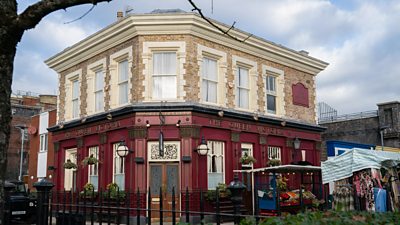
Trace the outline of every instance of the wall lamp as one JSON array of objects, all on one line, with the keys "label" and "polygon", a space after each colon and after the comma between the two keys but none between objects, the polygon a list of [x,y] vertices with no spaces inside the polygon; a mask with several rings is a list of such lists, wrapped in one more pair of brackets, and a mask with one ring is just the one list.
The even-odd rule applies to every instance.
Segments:
[{"label": "wall lamp", "polygon": [[146,127],[148,128],[152,125],[150,125],[148,120],[146,120]]},{"label": "wall lamp", "polygon": [[295,150],[301,149],[300,148],[301,141],[296,137],[293,143],[294,146],[293,146]]},{"label": "wall lamp", "polygon": [[117,147],[116,151],[118,155],[119,156],[123,158],[125,158],[129,153],[133,153],[133,150],[129,150],[129,149],[124,140],[121,140]]},{"label": "wall lamp", "polygon": [[178,120],[176,124],[176,127],[180,127],[181,120]]},{"label": "wall lamp", "polygon": [[199,145],[195,151],[197,151],[197,152],[199,156],[203,156],[207,155],[209,149],[208,147],[205,139],[203,135],[201,141]]}]

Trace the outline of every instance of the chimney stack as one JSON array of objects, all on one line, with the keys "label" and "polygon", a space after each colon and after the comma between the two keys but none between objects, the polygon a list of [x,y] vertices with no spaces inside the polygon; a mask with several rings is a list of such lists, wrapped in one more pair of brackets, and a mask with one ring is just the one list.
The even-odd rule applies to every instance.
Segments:
[{"label": "chimney stack", "polygon": [[123,17],[123,12],[122,11],[118,11],[117,14],[117,20],[120,21]]}]

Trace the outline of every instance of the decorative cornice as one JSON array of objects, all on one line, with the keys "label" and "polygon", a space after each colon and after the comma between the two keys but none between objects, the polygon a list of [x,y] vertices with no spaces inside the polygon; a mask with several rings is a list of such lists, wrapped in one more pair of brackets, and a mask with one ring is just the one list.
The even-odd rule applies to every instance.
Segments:
[{"label": "decorative cornice", "polygon": [[[83,61],[91,58],[98,54],[116,46],[139,35],[188,34],[220,44],[275,62],[315,75],[327,67],[328,63],[266,40],[259,37],[253,36],[243,43],[232,39],[222,34],[195,13],[182,13],[178,14],[137,14],[129,16],[105,28],[50,58],[45,61],[48,66],[59,73]],[[236,29],[229,32],[240,39],[244,39],[249,36],[249,33]],[[216,23],[224,29],[231,27],[214,20],[215,24]]]}]

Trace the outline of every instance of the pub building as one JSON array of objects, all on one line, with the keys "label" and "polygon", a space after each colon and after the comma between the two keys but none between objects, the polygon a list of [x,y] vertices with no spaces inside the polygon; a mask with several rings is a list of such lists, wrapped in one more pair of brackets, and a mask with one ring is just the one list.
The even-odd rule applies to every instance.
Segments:
[{"label": "pub building", "polygon": [[[195,13],[189,13],[178,10],[156,10],[151,13],[126,15],[116,22],[46,60],[47,65],[58,73],[59,85],[57,124],[49,129],[53,136],[56,174],[53,178],[56,190],[82,190],[87,183],[91,183],[96,190],[105,190],[110,183],[116,183],[120,190],[139,190],[143,193],[150,188],[155,197],[161,187],[168,195],[174,186],[178,200],[183,190],[214,190],[219,183],[229,184],[234,175],[233,170],[266,167],[270,159],[279,159],[282,165],[298,161],[306,161],[313,165],[320,165],[321,133],[324,129],[316,124],[316,77],[328,64],[310,56],[304,51],[296,51],[236,29],[230,30],[231,34],[245,42],[240,42],[221,33]],[[242,156],[251,156],[257,159],[255,163],[241,163]],[[227,25],[214,21],[218,26],[229,30]],[[75,164],[77,168],[65,166],[67,162]],[[96,158],[96,162],[87,164],[89,158]],[[294,149],[294,142],[300,145]]]}]

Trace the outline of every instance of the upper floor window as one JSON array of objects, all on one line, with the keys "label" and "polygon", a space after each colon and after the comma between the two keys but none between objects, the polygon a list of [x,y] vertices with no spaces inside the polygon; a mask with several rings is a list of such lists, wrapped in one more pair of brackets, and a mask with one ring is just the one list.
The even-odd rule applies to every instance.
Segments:
[{"label": "upper floor window", "polygon": [[250,91],[249,84],[249,70],[246,68],[242,67],[238,67],[237,70],[235,79],[236,83],[236,106],[240,108],[243,108],[248,109],[249,107],[249,95]]},{"label": "upper floor window", "polygon": [[210,148],[208,152],[207,159],[208,182],[208,189],[215,189],[218,185],[220,183],[225,183],[224,180],[225,171],[224,168],[224,142],[216,141],[208,141],[207,146]]},{"label": "upper floor window", "polygon": [[104,86],[104,74],[102,70],[99,70],[95,72],[95,86],[94,90],[95,98],[95,110],[96,112],[104,110],[104,94],[103,90]]},{"label": "upper floor window", "polygon": [[218,83],[217,66],[217,61],[213,59],[207,58],[203,58],[202,69],[202,99],[203,101],[208,102],[217,103],[217,87]]},{"label": "upper floor window", "polygon": [[129,93],[128,84],[129,73],[128,64],[128,60],[124,60],[118,63],[118,77],[119,101],[119,105],[128,103],[128,91]]},{"label": "upper floor window", "polygon": [[79,97],[80,93],[79,88],[79,81],[80,80],[76,79],[72,81],[72,118],[76,118],[79,117]]},{"label": "upper floor window", "polygon": [[152,82],[153,80],[152,87],[152,99],[177,99],[177,69],[176,52],[157,52],[153,54],[153,67]]},{"label": "upper floor window", "polygon": [[48,150],[48,133],[43,133],[45,134],[40,134],[40,147],[39,151],[42,152],[44,152]]},{"label": "upper floor window", "polygon": [[285,82],[284,75],[284,71],[279,69],[264,65],[262,67],[263,73],[264,91],[264,95],[263,99],[265,102],[264,109],[266,113],[275,115],[280,116],[285,116],[285,92],[284,88]]},{"label": "upper floor window", "polygon": [[276,77],[271,75],[267,75],[265,79],[266,79],[265,83],[266,95],[266,108],[268,113],[276,114],[276,100],[277,96],[276,87]]}]

